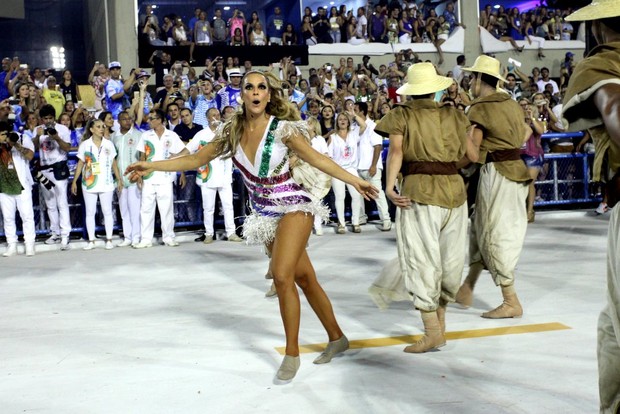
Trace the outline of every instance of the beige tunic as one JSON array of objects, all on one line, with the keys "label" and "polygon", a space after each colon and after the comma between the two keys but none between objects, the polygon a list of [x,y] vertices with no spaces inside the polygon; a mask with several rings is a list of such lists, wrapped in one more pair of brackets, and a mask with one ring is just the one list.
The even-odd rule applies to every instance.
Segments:
[{"label": "beige tunic", "polygon": [[[385,117],[380,120],[375,129],[378,134],[387,137],[391,134],[398,134],[403,135],[403,163],[421,161],[457,162],[464,156],[466,150],[467,130],[469,123],[466,117],[460,112],[451,106],[438,103],[430,99],[422,99],[409,102],[392,109]],[[418,203],[452,208],[462,205],[466,199],[466,194],[462,178],[458,175],[438,175],[417,174],[404,176],[400,193]]]},{"label": "beige tunic", "polygon": [[[603,156],[607,155],[610,169],[615,172],[620,168],[620,150],[617,144],[611,141],[600,114],[592,101],[592,97],[599,88],[609,84],[620,84],[620,41],[598,46],[591,51],[589,56],[578,64],[572,76],[565,96],[564,115],[569,122],[571,130],[582,130],[588,128],[594,140],[596,149],[594,169],[594,179],[600,179]],[[616,413],[620,407],[620,256],[618,252],[620,248],[620,209],[617,205],[612,212],[609,225],[607,255],[607,273],[608,295],[607,305],[601,313],[598,324],[598,349],[600,413]]]},{"label": "beige tunic", "polygon": [[[523,111],[516,101],[512,100],[508,94],[498,92],[491,95],[474,100],[468,111],[467,115],[471,123],[476,125],[484,131],[484,138],[480,147],[480,162],[483,163],[487,153],[499,150],[517,149],[521,148],[525,134],[525,125],[523,121]],[[531,181],[525,165],[521,159],[495,163],[495,167],[500,174],[512,181],[521,182],[527,182]]]}]

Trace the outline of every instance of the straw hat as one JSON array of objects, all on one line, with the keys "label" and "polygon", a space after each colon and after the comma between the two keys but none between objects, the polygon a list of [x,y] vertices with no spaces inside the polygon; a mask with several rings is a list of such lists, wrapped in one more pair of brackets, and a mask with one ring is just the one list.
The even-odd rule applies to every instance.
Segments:
[{"label": "straw hat", "polygon": [[500,75],[500,62],[496,59],[486,55],[479,55],[475,61],[473,67],[465,67],[461,70],[472,72],[477,72],[486,74],[494,77],[504,82],[508,82],[505,78]]},{"label": "straw hat", "polygon": [[594,0],[591,4],[578,10],[566,17],[565,21],[583,21],[608,18],[620,16],[620,0]]},{"label": "straw hat", "polygon": [[425,62],[411,65],[407,72],[407,83],[397,89],[396,93],[400,95],[427,95],[447,88],[453,83],[453,79],[437,75],[435,67],[432,63]]}]

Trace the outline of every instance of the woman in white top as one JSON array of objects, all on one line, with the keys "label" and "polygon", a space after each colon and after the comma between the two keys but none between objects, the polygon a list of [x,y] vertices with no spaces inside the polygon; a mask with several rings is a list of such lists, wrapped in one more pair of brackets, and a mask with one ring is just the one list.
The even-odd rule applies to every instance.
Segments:
[{"label": "woman in white top", "polygon": [[[340,113],[337,118],[336,128],[335,132],[330,135],[327,143],[330,157],[341,167],[355,176],[359,176],[357,171],[358,157],[358,146],[360,139],[360,135],[366,130],[366,124],[363,118],[351,111],[347,113]],[[345,183],[333,177],[332,182],[332,187],[335,197],[335,203],[338,221],[337,234],[345,234]],[[358,233],[362,232],[359,224],[361,199],[354,186],[346,184],[351,197],[351,204],[353,232]],[[352,128],[352,118],[354,117],[360,127]]]},{"label": "woman in white top", "polygon": [[95,216],[97,208],[97,199],[99,199],[104,218],[106,237],[105,249],[109,250],[114,247],[111,240],[113,233],[113,212],[112,203],[115,186],[112,174],[113,172],[117,181],[119,192],[122,191],[122,177],[119,172],[116,160],[117,153],[114,145],[111,140],[103,138],[105,126],[103,121],[96,119],[88,122],[77,154],[79,160],[72,183],[71,189],[72,195],[77,195],[77,181],[82,175],[82,191],[86,212],[86,225],[89,241],[84,250],[92,250],[95,246]]},{"label": "woman in white top", "polygon": [[357,30],[357,21],[356,17],[352,16],[349,21],[348,26],[348,43],[353,45],[357,45],[361,44],[366,43],[366,39],[364,38],[362,33]]},{"label": "woman in white top", "polygon": [[207,15],[205,11],[201,11],[199,15],[199,20],[195,22],[194,29],[194,40],[197,45],[211,45],[211,27],[207,19]]},{"label": "woman in white top", "polygon": [[249,39],[251,44],[252,45],[261,46],[266,45],[267,42],[266,35],[262,28],[262,24],[260,22],[256,22],[253,29],[250,33]]}]

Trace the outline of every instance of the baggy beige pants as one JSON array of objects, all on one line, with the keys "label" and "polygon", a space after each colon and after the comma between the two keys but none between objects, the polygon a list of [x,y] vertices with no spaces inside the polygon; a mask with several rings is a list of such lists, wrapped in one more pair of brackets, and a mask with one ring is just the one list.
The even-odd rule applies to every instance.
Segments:
[{"label": "baggy beige pants", "polygon": [[620,254],[618,254],[620,246],[620,206],[616,206],[612,211],[608,231],[607,262],[608,301],[607,305],[600,315],[598,323],[598,347],[597,351],[599,370],[600,413],[616,413],[620,408]]},{"label": "baggy beige pants", "polygon": [[412,297],[416,308],[426,311],[433,311],[437,309],[440,297],[448,302],[453,302],[459,287],[465,261],[467,230],[467,203],[452,209],[429,205],[418,204],[414,202],[409,209],[400,209],[401,217],[396,226],[398,253],[406,288]]},{"label": "baggy beige pants", "polygon": [[475,212],[470,235],[470,263],[482,262],[490,272],[496,285],[507,286],[514,284],[514,272],[523,246],[527,225],[527,217],[526,200],[528,192],[528,184],[509,180],[496,170],[493,163],[487,163],[480,170],[480,177],[475,205]]}]

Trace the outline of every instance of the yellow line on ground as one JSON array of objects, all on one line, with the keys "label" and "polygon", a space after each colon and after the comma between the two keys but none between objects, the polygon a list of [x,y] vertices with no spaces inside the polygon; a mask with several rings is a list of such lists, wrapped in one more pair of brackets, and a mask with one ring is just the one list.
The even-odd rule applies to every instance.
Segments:
[{"label": "yellow line on ground", "polygon": [[[563,324],[557,322],[547,323],[511,326],[494,328],[467,330],[462,331],[446,332],[445,336],[446,340],[454,340],[476,338],[491,336],[509,335],[552,331],[559,330],[572,329]],[[350,349],[354,349],[380,347],[397,345],[410,344],[420,339],[423,335],[420,334],[416,335],[407,335],[391,337],[354,340],[350,340]],[[327,343],[320,343],[316,344],[300,345],[300,353],[306,353],[321,352],[326,348]],[[276,351],[283,355],[285,351],[285,347],[276,347]]]}]

